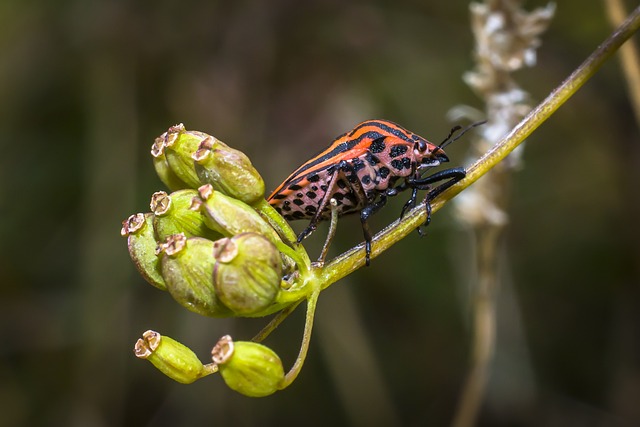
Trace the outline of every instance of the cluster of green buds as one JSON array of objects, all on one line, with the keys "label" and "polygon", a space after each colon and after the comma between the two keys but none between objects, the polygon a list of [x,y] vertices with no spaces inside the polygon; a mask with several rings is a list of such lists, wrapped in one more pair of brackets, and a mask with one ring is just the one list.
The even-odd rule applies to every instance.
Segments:
[{"label": "cluster of green buds", "polygon": [[[300,272],[309,270],[309,258],[303,248],[295,242],[295,236],[286,222],[264,199],[264,181],[245,154],[202,132],[186,130],[182,124],[172,127],[155,140],[151,150],[156,171],[162,181],[172,192],[158,191],[151,196],[150,212],[135,214],[123,221],[121,234],[126,237],[130,256],[143,278],[156,288],[167,292],[181,305],[193,312],[210,317],[260,317],[283,310],[308,296],[309,292],[283,278],[300,277]],[[135,345],[135,356],[147,359],[163,373],[181,383],[189,383],[219,370],[228,387],[248,396],[265,396],[283,387],[284,372],[279,357],[264,345],[253,342],[234,342],[227,335],[214,347],[212,364],[203,365],[191,350],[174,340],[148,330]]]}]

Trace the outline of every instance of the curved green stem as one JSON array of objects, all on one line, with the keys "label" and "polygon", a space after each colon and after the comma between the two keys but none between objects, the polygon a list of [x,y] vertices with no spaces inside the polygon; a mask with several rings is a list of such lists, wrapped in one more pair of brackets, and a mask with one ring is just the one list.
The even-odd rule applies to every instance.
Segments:
[{"label": "curved green stem", "polygon": [[[303,248],[304,254],[299,250],[296,250],[287,245],[283,242],[275,242],[275,245],[280,252],[286,255],[292,259],[299,267],[303,268],[308,269],[310,265],[310,260],[307,254]],[[297,245],[301,247],[301,245]]]},{"label": "curved green stem", "polygon": [[307,310],[303,338],[297,359],[292,367],[278,388],[283,389],[289,386],[296,378],[300,372],[306,358],[306,357],[310,343],[314,317],[317,302],[321,289],[316,283],[313,291],[307,301]]},{"label": "curved green stem", "polygon": [[252,342],[261,342],[265,339],[287,318],[297,307],[302,301],[302,298],[296,302],[288,306],[278,313],[261,331],[252,338]]},{"label": "curved green stem", "polygon": [[[465,178],[435,198],[431,203],[433,212],[439,210],[445,203],[481,177],[508,155],[512,151],[576,92],[628,38],[636,32],[640,26],[640,6],[632,12],[624,23],[619,27],[557,88],[521,121],[517,126],[470,167]],[[372,259],[406,236],[425,221],[426,215],[424,204],[420,204],[402,219],[393,223],[375,236],[372,243]],[[313,273],[319,277],[323,289],[364,265],[364,243],[340,255],[327,264],[324,268],[314,269]]]}]

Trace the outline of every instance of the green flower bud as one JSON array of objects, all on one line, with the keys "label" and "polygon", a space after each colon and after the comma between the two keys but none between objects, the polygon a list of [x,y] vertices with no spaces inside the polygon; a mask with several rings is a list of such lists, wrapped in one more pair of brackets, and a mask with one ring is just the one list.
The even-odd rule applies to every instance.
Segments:
[{"label": "green flower bud", "polygon": [[185,384],[189,384],[211,372],[207,371],[204,366],[194,353],[189,348],[167,336],[163,336],[153,330],[147,330],[143,335],[136,343],[134,349],[134,354],[139,358],[148,360],[159,370],[167,376],[178,382]]},{"label": "green flower bud", "polygon": [[213,281],[218,298],[235,313],[242,316],[249,316],[258,314],[271,305],[279,292],[282,275],[282,262],[280,253],[272,243],[261,235],[253,233],[244,233],[230,238],[220,239],[214,243],[213,257],[218,261],[214,266]]},{"label": "green flower bud", "polygon": [[198,195],[198,191],[191,189],[185,189],[168,194],[164,191],[160,191],[153,194],[151,200],[150,207],[155,216],[153,224],[157,236],[159,240],[163,240],[167,237],[174,234],[183,233],[188,237],[197,236],[203,237],[213,240],[223,237],[219,234],[214,232],[204,224],[204,217],[200,212],[189,209],[192,203],[192,199]]},{"label": "green flower bud", "polygon": [[201,209],[205,217],[205,224],[213,230],[225,236],[230,237],[242,233],[249,232],[253,232],[264,235],[273,243],[281,242],[280,238],[276,232],[255,210],[245,203],[241,201],[225,195],[213,189],[212,185],[207,184],[197,188],[201,199],[194,199],[191,209]]},{"label": "green flower bud", "polygon": [[281,360],[275,352],[264,345],[253,342],[233,342],[229,335],[221,338],[212,350],[212,358],[214,363],[218,365],[220,373],[228,387],[244,395],[251,397],[262,397],[267,396],[277,391],[284,378],[284,371]]},{"label": "green flower bud", "polygon": [[209,135],[196,131],[187,131],[182,123],[169,128],[166,132],[159,137],[163,142],[158,144],[162,147],[168,166],[176,177],[190,188],[197,188],[201,183],[196,173],[194,161],[192,156],[198,148],[200,144]]},{"label": "green flower bud", "polygon": [[132,215],[122,223],[121,235],[127,237],[127,242],[129,253],[137,269],[143,277],[146,280],[152,285],[162,290],[166,290],[166,285],[161,273],[159,263],[159,259],[156,254],[157,242],[154,235],[153,216],[151,213],[145,214],[139,213],[135,215]]},{"label": "green flower bud", "polygon": [[190,187],[185,182],[180,179],[170,167],[166,158],[165,151],[165,134],[157,138],[156,138],[152,146],[151,151],[154,167],[159,178],[171,191],[175,191]]},{"label": "green flower bud", "polygon": [[162,253],[161,258],[161,271],[166,283],[167,289],[174,299],[189,310],[205,316],[218,317],[228,317],[234,315],[217,297],[213,285],[213,270],[216,262],[213,256],[213,250],[214,242],[203,238],[196,237],[188,238],[183,234],[177,234],[168,237],[165,242],[158,247],[158,252]]},{"label": "green flower bud", "polygon": [[201,142],[197,150],[192,156],[195,161],[195,170],[201,182],[211,184],[215,190],[251,205],[264,199],[265,186],[262,178],[258,172],[253,166],[249,158],[243,153],[230,147],[213,137],[209,136]]}]

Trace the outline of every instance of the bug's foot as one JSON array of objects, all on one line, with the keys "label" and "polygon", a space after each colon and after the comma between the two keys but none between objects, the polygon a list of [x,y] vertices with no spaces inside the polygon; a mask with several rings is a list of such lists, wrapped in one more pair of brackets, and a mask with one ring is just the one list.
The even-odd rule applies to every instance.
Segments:
[{"label": "bug's foot", "polygon": [[306,228],[298,235],[297,239],[297,243],[301,243],[304,239],[314,232],[317,227],[317,225],[313,224],[311,224]]}]

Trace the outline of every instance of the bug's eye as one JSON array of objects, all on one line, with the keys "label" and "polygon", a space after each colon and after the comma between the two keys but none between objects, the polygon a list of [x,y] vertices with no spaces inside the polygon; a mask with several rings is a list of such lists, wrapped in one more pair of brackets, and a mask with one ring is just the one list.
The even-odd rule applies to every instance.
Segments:
[{"label": "bug's eye", "polygon": [[422,141],[418,141],[415,146],[418,151],[421,152],[425,152],[427,149],[427,144],[426,142],[421,140]]}]

